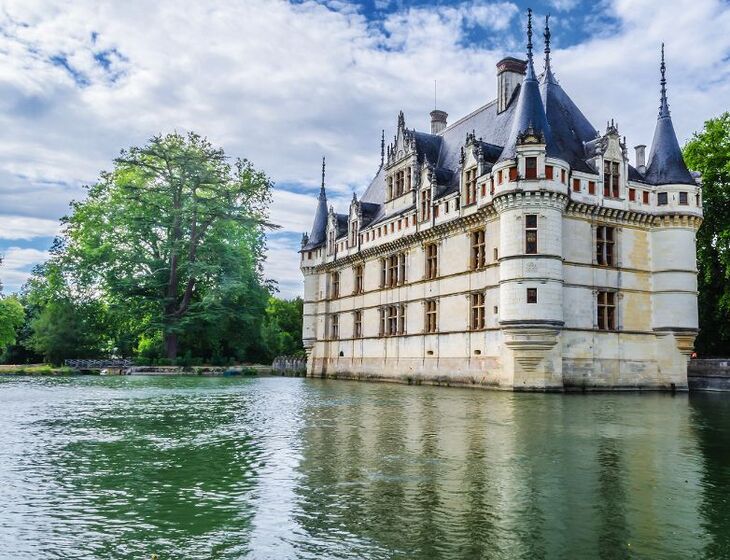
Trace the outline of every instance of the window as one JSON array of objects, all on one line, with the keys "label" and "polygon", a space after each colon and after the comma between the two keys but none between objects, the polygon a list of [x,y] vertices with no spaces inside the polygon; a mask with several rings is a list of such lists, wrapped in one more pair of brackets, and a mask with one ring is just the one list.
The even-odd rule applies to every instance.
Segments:
[{"label": "window", "polygon": [[394,288],[398,283],[398,254],[388,257],[388,276],[387,285]]},{"label": "window", "polygon": [[537,288],[527,288],[526,291],[526,300],[528,304],[536,304],[537,302]]},{"label": "window", "polygon": [[567,184],[566,174],[566,170],[565,169],[561,169],[561,181],[563,184]]},{"label": "window", "polygon": [[483,292],[479,292],[471,294],[471,330],[477,330],[484,329],[485,325],[485,296]]},{"label": "window", "polygon": [[661,206],[669,204],[668,203],[668,196],[666,192],[661,192],[657,194],[657,205]]},{"label": "window", "polygon": [[437,205],[433,207],[433,214],[434,218],[437,218],[439,215],[439,206],[437,203]]},{"label": "window", "polygon": [[604,162],[604,197],[608,197],[619,198],[619,163],[606,160]]},{"label": "window", "polygon": [[553,178],[553,169],[554,169],[552,165],[546,165],[545,168],[545,173],[546,179],[552,180]]},{"label": "window", "polygon": [[437,332],[437,304],[436,300],[427,300],[425,306],[425,331],[428,333],[433,333]]},{"label": "window", "polygon": [[482,183],[481,186],[481,196],[484,197],[486,196],[486,183]]},{"label": "window", "polygon": [[467,205],[477,202],[477,186],[476,175],[477,171],[476,167],[466,170],[465,177],[465,197]]},{"label": "window", "polygon": [[679,204],[682,205],[688,205],[688,196],[687,192],[680,192],[679,195]]},{"label": "window", "polygon": [[362,338],[362,312],[363,311],[359,310],[354,311],[353,324],[353,334],[354,338]]},{"label": "window", "polygon": [[354,294],[360,294],[364,292],[363,279],[363,265],[357,265],[354,269]]},{"label": "window", "polygon": [[405,334],[405,305],[391,305],[380,309],[380,332],[381,336],[394,336],[400,334]]},{"label": "window", "polygon": [[614,266],[614,255],[615,233],[615,228],[606,226],[598,226],[596,229],[596,260],[599,265],[604,266]]},{"label": "window", "polygon": [[597,295],[597,307],[598,329],[601,330],[616,330],[616,325],[615,319],[616,313],[616,306],[615,304],[616,296],[615,292],[599,291]]},{"label": "window", "polygon": [[390,199],[394,198],[394,188],[393,190],[394,181],[393,176],[389,176],[387,180],[388,186],[388,199]]},{"label": "window", "polygon": [[500,185],[503,183],[503,170],[499,170],[497,175],[498,181],[497,180],[499,186]]},{"label": "window", "polygon": [[357,221],[353,221],[351,227],[351,233],[350,246],[353,247],[357,245],[358,227],[358,223]]},{"label": "window", "polygon": [[398,272],[398,284],[403,284],[406,280],[406,254],[401,252],[398,256],[399,269]]},{"label": "window", "polygon": [[647,191],[643,191],[642,194],[642,202],[645,204],[649,204],[649,192]]},{"label": "window", "polygon": [[580,179],[574,178],[573,181],[573,191],[576,192],[580,192],[581,188],[581,183]]},{"label": "window", "polygon": [[476,270],[482,268],[487,265],[486,264],[485,230],[478,230],[471,233],[471,269]]},{"label": "window", "polygon": [[431,200],[431,192],[430,188],[421,191],[421,220],[426,221],[430,218]]},{"label": "window", "polygon": [[328,254],[330,255],[334,253],[336,244],[335,243],[335,232],[331,230],[328,234]]},{"label": "window", "polygon": [[433,279],[437,277],[438,271],[438,246],[434,243],[426,245],[425,249],[426,261],[426,268],[425,273],[426,275],[426,279]]},{"label": "window", "polygon": [[387,259],[381,259],[380,264],[381,262],[380,288],[381,287],[382,288],[386,287],[387,283]]},{"label": "window", "polygon": [[498,261],[499,259],[499,251],[497,247],[496,246],[493,250],[493,255],[494,261]]},{"label": "window", "polygon": [[525,157],[525,178],[529,180],[533,180],[537,178],[537,157]]},{"label": "window", "polygon": [[596,191],[596,182],[594,181],[589,181],[588,186],[588,190],[589,194],[594,195],[595,195]]},{"label": "window", "polygon": [[629,201],[635,201],[636,199],[636,190],[633,188],[629,188]]},{"label": "window", "polygon": [[340,294],[340,272],[332,272],[331,275],[331,298],[338,298]]},{"label": "window", "polygon": [[517,181],[518,176],[517,167],[510,167],[509,170],[509,181],[512,182]]},{"label": "window", "polygon": [[532,214],[525,216],[525,254],[537,254],[537,215]]},{"label": "window", "polygon": [[334,313],[331,317],[331,339],[339,339],[339,315]]}]

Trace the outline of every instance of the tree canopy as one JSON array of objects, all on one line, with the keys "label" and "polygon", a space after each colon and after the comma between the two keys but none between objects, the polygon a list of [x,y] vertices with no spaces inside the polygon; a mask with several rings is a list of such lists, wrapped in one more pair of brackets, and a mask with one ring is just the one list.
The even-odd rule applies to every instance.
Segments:
[{"label": "tree canopy", "polygon": [[684,148],[684,157],[689,168],[702,173],[702,192],[704,220],[697,234],[697,249],[700,331],[695,345],[700,355],[713,356],[730,356],[730,113],[726,112],[719,117],[706,122],[702,131],[695,134]]},{"label": "tree canopy", "polygon": [[112,310],[134,307],[137,317],[144,317],[144,333],[161,332],[167,358],[177,357],[180,339],[204,326],[209,329],[230,320],[234,309],[238,320],[243,322],[269,296],[260,271],[264,252],[264,230],[272,183],[263,172],[255,170],[250,162],[240,159],[231,164],[222,149],[214,147],[205,139],[192,133],[185,136],[174,134],[155,137],[146,146],[123,151],[110,172],[103,173],[99,182],[89,188],[87,199],[73,204],[71,215],[64,219],[64,237],[56,252],[64,269],[80,288],[100,292]]}]

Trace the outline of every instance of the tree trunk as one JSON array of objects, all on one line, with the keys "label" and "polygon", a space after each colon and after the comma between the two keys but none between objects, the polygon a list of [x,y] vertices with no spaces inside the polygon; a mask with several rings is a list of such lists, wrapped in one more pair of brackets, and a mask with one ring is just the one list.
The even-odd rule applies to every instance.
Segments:
[{"label": "tree trunk", "polygon": [[167,358],[171,360],[175,360],[177,356],[178,348],[178,342],[177,333],[173,332],[166,332],[164,337],[165,349]]}]

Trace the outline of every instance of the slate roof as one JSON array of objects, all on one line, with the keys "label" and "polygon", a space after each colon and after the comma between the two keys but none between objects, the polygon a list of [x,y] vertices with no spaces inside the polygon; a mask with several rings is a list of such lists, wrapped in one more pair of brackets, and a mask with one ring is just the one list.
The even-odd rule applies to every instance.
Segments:
[{"label": "slate roof", "polygon": [[309,236],[307,244],[301,250],[310,250],[321,246],[326,241],[327,213],[327,200],[324,185],[321,186],[318,203],[315,213],[314,220],[311,232]]}]

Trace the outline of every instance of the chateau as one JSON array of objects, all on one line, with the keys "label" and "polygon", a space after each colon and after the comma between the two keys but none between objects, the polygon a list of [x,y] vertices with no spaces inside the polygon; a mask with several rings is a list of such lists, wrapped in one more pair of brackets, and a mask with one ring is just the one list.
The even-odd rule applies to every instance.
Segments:
[{"label": "chateau", "polygon": [[491,387],[512,390],[658,389],[687,390],[687,361],[697,332],[695,235],[703,217],[699,177],[686,169],[674,129],[667,101],[664,54],[662,45],[659,115],[647,160],[644,145],[636,146],[633,164],[629,159],[626,141],[612,120],[600,134],[561,87],[551,70],[549,26],[546,20],[544,72],[536,76],[532,50],[532,20],[528,12],[527,61],[508,56],[497,64],[497,98],[449,126],[446,111],[432,110],[430,133],[408,129],[401,111],[392,145],[381,144],[381,166],[359,200],[354,194],[347,215],[328,210],[323,178],[312,231],[302,239],[301,267],[304,277],[304,343],[308,358],[308,375]]}]

